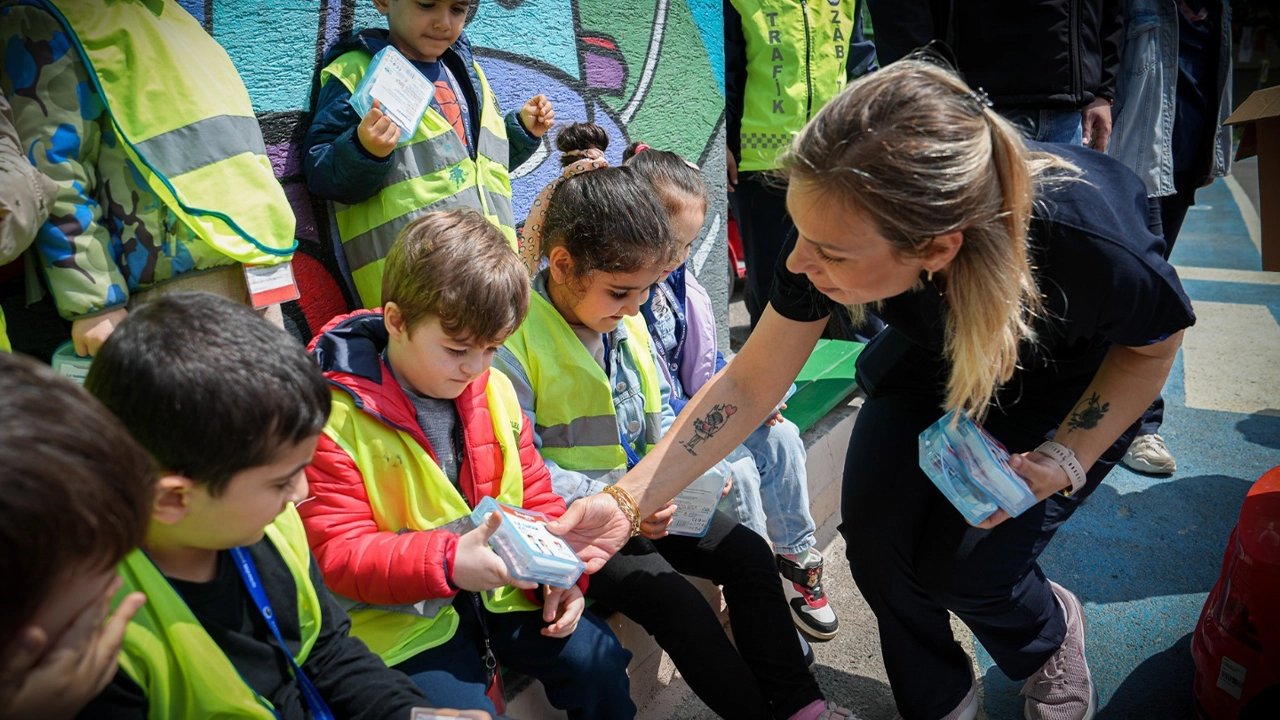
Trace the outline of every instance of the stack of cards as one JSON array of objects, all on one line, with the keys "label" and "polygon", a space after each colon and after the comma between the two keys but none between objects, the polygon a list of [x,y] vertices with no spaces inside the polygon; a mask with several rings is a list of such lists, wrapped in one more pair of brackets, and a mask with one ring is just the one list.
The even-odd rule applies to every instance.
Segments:
[{"label": "stack of cards", "polygon": [[389,45],[373,56],[371,63],[349,101],[355,110],[363,117],[369,112],[375,99],[379,101],[381,110],[400,130],[400,144],[406,143],[414,136],[435,92],[433,84],[393,47]]},{"label": "stack of cards", "polygon": [[563,588],[571,588],[586,568],[566,542],[546,529],[545,524],[549,519],[545,514],[497,502],[493,498],[485,497],[476,506],[471,516],[472,522],[478,527],[489,513],[497,513],[503,520],[489,542],[490,546],[503,560],[511,576],[518,579]]},{"label": "stack of cards", "polygon": [[719,463],[689,485],[672,500],[678,508],[668,528],[668,534],[695,537],[703,537],[708,532],[711,520],[721,496],[726,478]]},{"label": "stack of cards", "polygon": [[951,411],[919,435],[919,463],[921,468],[970,524],[979,524],[1000,508],[1015,517],[1035,504],[1036,500],[1025,481],[1011,469],[1008,463],[1009,454],[1002,445],[966,415]]}]

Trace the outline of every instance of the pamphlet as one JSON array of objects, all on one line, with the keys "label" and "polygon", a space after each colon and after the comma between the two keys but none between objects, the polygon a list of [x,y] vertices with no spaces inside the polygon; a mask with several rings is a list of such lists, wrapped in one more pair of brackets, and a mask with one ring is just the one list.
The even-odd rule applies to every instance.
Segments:
[{"label": "pamphlet", "polygon": [[489,541],[490,546],[503,560],[511,576],[521,580],[565,588],[573,586],[585,568],[572,549],[564,540],[548,531],[545,525],[549,518],[543,513],[501,503],[485,496],[476,506],[471,516],[472,522],[479,526],[489,513],[498,513],[503,521]]},{"label": "pamphlet", "polygon": [[695,537],[703,537],[708,532],[712,518],[723,491],[726,479],[721,464],[717,464],[688,486],[672,500],[677,508],[668,529],[668,534]]}]

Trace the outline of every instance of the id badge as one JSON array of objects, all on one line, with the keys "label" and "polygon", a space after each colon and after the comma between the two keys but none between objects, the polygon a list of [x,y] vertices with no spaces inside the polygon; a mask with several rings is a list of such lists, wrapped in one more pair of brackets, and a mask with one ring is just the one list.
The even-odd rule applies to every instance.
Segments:
[{"label": "id badge", "polygon": [[245,279],[252,307],[259,309],[300,298],[300,293],[295,280],[291,261],[272,265],[243,265]]}]

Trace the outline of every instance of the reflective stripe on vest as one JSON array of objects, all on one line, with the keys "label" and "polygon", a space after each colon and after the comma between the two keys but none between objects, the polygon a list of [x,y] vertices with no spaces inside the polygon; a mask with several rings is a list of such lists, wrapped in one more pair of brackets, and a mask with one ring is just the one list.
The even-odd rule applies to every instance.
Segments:
[{"label": "reflective stripe on vest", "polygon": [[43,4],[68,32],[103,101],[131,164],[164,204],[199,237],[221,253],[244,264],[272,264],[289,260],[296,247],[294,214],[270,163],[248,93],[228,56],[196,20],[175,1],[106,3],[65,0]]},{"label": "reflective stripe on vest", "polygon": [[777,168],[777,158],[814,114],[845,86],[848,45],[854,29],[854,0],[812,0],[798,3],[794,0],[731,0],[741,17],[746,43],[747,73],[740,133],[741,157],[738,168],[747,172]]},{"label": "reflective stripe on vest", "polygon": [[[134,550],[117,567],[123,583],[115,602],[134,590],[146,593],[147,601],[127,627],[119,659],[120,667],[146,694],[149,718],[156,720],[203,717],[276,718],[272,705],[250,688],[173,587],[142,550]],[[319,634],[322,616],[319,598],[310,578],[310,551],[300,518],[291,504],[266,529],[266,536],[282,557],[295,583],[302,645],[295,660],[303,665]]]},{"label": "reflective stripe on vest", "polygon": [[[508,145],[505,122],[482,70],[473,63],[480,85],[481,106],[479,135],[474,161],[451,124],[437,111],[429,107],[410,142],[397,146],[392,155],[392,167],[377,193],[354,206],[334,202],[335,221],[355,287],[364,308],[381,307],[381,283],[385,258],[399,231],[414,219],[432,211],[466,207],[476,209],[501,230],[515,249],[515,225],[508,168]],[[321,83],[336,79],[354,93],[372,58],[363,49],[342,54],[321,72]]]},{"label": "reflective stripe on vest", "polygon": [[[541,441],[540,454],[566,469],[582,472],[607,482],[617,478],[626,467],[627,457],[621,446],[611,384],[603,370],[552,304],[535,291],[531,296],[528,317],[505,343],[524,369],[529,379],[535,399],[535,428]],[[645,446],[640,455],[659,440],[661,429],[661,391],[646,325],[639,317],[627,317],[622,321],[628,335],[625,345],[640,375],[645,417]]]},{"label": "reflective stripe on vest", "polygon": [[[399,532],[437,529],[471,513],[471,509],[463,496],[414,437],[387,424],[356,407],[352,396],[341,388],[332,389],[332,410],[323,433],[344,450],[361,474],[378,530]],[[352,621],[352,634],[360,638],[389,665],[394,665],[451,639],[458,626],[458,617],[449,597],[403,606],[382,606],[348,603],[348,611]],[[519,455],[519,434],[523,415],[510,380],[496,370],[491,370],[486,389],[487,406],[503,457],[503,470],[498,501],[518,506],[523,504],[523,472]],[[495,613],[538,609],[518,589],[508,586],[481,595],[486,607]]]}]

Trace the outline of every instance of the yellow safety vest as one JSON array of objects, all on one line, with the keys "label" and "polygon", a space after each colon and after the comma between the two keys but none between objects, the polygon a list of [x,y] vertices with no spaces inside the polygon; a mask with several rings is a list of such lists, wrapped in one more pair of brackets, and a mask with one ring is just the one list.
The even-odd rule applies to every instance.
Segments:
[{"label": "yellow safety vest", "polygon": [[747,73],[740,133],[741,157],[738,167],[745,171],[771,170],[777,168],[777,158],[814,114],[846,85],[847,52],[854,29],[855,0],[731,0],[741,17],[747,56]]},{"label": "yellow safety vest", "polygon": [[[397,532],[432,530],[472,513],[464,497],[414,437],[360,411],[350,393],[334,387],[330,415],[323,432],[346,452],[361,473],[378,530]],[[353,634],[364,642],[389,665],[394,665],[449,640],[460,622],[449,597],[412,605],[392,607],[356,603],[349,608]],[[518,451],[522,412],[509,378],[491,369],[486,389],[487,405],[503,457],[503,471],[498,501],[521,507],[523,500],[523,472]],[[507,586],[481,594],[485,607],[497,613],[537,609],[518,588]]]},{"label": "yellow safety vest", "polygon": [[166,206],[200,238],[226,256],[245,264],[274,264],[289,260],[296,247],[294,214],[272,168],[248,93],[229,57],[196,20],[174,0],[95,2],[84,0],[51,0],[44,5],[68,32],[107,108],[113,127],[135,169]]},{"label": "yellow safety vest", "polygon": [[[621,442],[610,379],[552,304],[539,293],[533,292],[527,318],[505,343],[527,374],[535,397],[535,429],[542,443],[540,450],[543,457],[566,469],[585,473],[606,482],[616,480],[626,468],[628,459]],[[644,402],[645,424],[645,447],[636,449],[641,456],[660,439],[662,407],[658,371],[650,346],[648,330],[640,317],[627,317],[622,321],[628,336],[625,345],[639,371]]]},{"label": "yellow safety vest", "polygon": [[[473,64],[480,83],[480,132],[474,161],[451,125],[435,108],[428,108],[413,138],[397,147],[392,155],[392,167],[377,194],[355,205],[334,203],[334,215],[344,254],[363,307],[381,308],[381,285],[386,256],[400,230],[412,220],[430,211],[469,207],[480,212],[504,233],[513,248],[517,247],[508,168],[508,141],[503,117],[482,70]],[[321,71],[321,84],[335,78],[353,94],[372,59],[365,50],[354,50],[340,56]]]},{"label": "yellow safety vest", "polygon": [[7,328],[4,315],[2,311],[0,311],[0,351],[11,352],[12,350],[10,342],[7,336]]},{"label": "yellow safety vest", "polygon": [[[258,718],[272,720],[277,717],[271,704],[246,684],[234,666],[210,636],[175,589],[142,550],[134,550],[117,567],[123,583],[116,600],[133,591],[145,592],[148,600],[128,625],[120,655],[120,668],[146,692],[149,719],[168,720],[176,718]],[[321,603],[309,576],[310,552],[301,520],[291,504],[266,529],[266,536],[280,553],[293,578],[296,589],[302,644],[295,661],[303,665],[319,634],[322,622]]]}]

